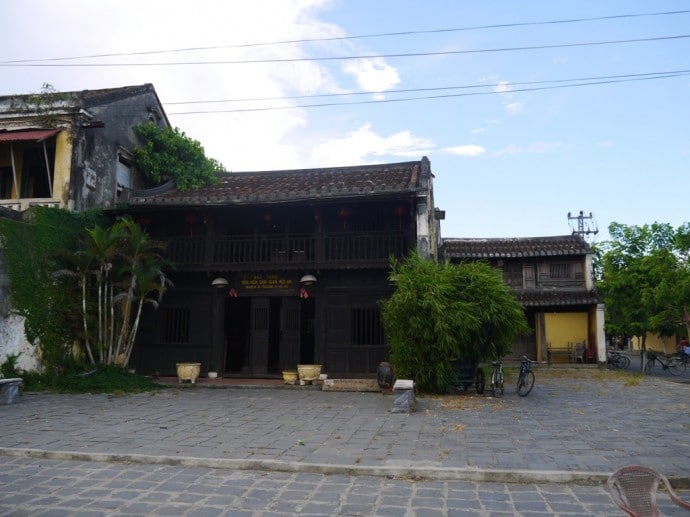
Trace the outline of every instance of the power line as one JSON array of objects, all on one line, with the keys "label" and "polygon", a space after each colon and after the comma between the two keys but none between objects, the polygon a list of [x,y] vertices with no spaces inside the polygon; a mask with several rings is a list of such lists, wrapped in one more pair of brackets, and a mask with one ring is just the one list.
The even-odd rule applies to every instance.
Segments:
[{"label": "power line", "polygon": [[617,79],[595,80],[576,83],[537,87],[532,87],[512,89],[508,92],[502,92],[496,91],[447,94],[391,99],[381,99],[336,103],[321,103],[287,106],[281,106],[250,108],[242,108],[223,110],[189,111],[166,113],[170,116],[177,115],[233,113],[271,111],[294,109],[371,104],[378,104],[448,98],[487,95],[495,95],[505,93],[515,93],[559,89],[637,81],[663,79],[690,75],[690,70],[664,75],[659,75]]},{"label": "power line", "polygon": [[112,67],[157,66],[175,66],[241,64],[257,64],[332,61],[387,58],[424,57],[446,55],[461,55],[481,53],[491,53],[580,47],[635,43],[657,41],[665,41],[690,38],[690,34],[680,35],[618,40],[544,45],[535,45],[520,47],[511,47],[488,49],[462,50],[448,51],[361,55],[295,58],[250,59],[244,60],[209,61],[165,62],[139,63],[71,63],[65,64],[43,63],[16,63],[0,62],[0,67]]},{"label": "power line", "polygon": [[[501,86],[505,83],[435,87],[410,89],[390,90],[381,93],[404,93],[453,90],[454,89],[464,89],[495,88],[490,91],[423,96],[393,99],[380,99],[361,101],[306,104],[290,106],[273,106],[253,108],[243,108],[224,110],[207,110],[172,112],[166,112],[167,115],[211,114],[270,111],[319,107],[348,106],[362,104],[382,104],[394,102],[403,102],[483,95],[495,95],[590,86],[648,80],[664,79],[681,77],[690,75],[690,68],[672,71],[631,74],[536,81],[513,82],[507,83],[512,89],[505,91],[495,91],[496,86]],[[175,105],[210,103],[267,101],[274,101],[329,97],[372,95],[380,92],[353,92],[351,93],[321,94],[296,96],[232,99],[209,101],[192,101],[164,102],[164,106]],[[129,117],[147,106],[130,106],[112,117]],[[526,88],[512,88],[517,85],[524,85]],[[534,86],[541,84],[552,86]]]},{"label": "power line", "polygon": [[15,60],[2,62],[2,64],[12,64],[96,58],[162,54],[212,50],[269,46],[291,44],[336,41],[389,37],[445,33],[467,31],[535,26],[546,25],[580,23],[608,20],[645,17],[677,15],[690,13],[690,10],[625,14],[594,17],[531,22],[522,22],[439,29],[391,32],[349,36],[340,36],[317,38],[310,38],[258,43],[216,46],[191,47],[176,49],[158,50],[123,53],[105,53],[66,57]]},{"label": "power line", "polygon": [[[462,85],[421,88],[399,89],[384,90],[379,92],[365,91],[287,96],[208,100],[180,101],[166,102],[167,105],[210,104],[244,102],[276,101],[357,96],[370,95],[379,93],[387,95],[391,94],[451,90],[464,89],[495,88],[505,83],[492,83],[490,84]],[[525,86],[543,84],[554,84],[581,81],[596,81],[616,79],[652,78],[664,78],[690,74],[690,69],[669,71],[603,76],[586,77],[537,81],[512,81],[506,84],[512,86]]]}]

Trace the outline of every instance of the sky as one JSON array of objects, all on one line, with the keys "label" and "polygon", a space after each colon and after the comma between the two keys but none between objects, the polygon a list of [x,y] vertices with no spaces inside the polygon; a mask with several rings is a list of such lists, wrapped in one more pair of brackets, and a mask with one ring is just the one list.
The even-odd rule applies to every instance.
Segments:
[{"label": "sky", "polygon": [[582,211],[584,228],[600,231],[587,237],[591,243],[606,240],[611,222],[629,225],[668,223],[677,227],[689,221],[690,107],[690,4],[685,0],[632,1],[628,0],[491,0],[234,0],[160,1],[24,0],[3,4],[3,43],[0,47],[0,95],[40,92],[45,83],[63,92],[153,83],[172,125],[202,144],[207,154],[232,172],[292,169],[402,162],[429,158],[434,176],[435,205],[447,213],[441,227],[443,237],[530,237],[570,235]]}]

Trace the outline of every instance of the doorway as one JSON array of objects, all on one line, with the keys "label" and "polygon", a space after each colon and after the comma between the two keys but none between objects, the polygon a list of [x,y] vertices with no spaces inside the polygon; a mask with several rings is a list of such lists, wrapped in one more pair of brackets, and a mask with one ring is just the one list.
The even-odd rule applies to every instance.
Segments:
[{"label": "doorway", "polygon": [[250,330],[249,323],[251,304],[249,298],[226,298],[225,302],[224,319],[224,368],[226,373],[250,373],[249,364],[249,342]]},{"label": "doorway", "polygon": [[278,375],[283,369],[296,369],[297,364],[305,363],[310,364],[315,361],[315,302],[313,298],[303,299],[295,297],[253,297],[227,298],[225,302],[224,321],[224,366],[227,373],[251,375]]}]

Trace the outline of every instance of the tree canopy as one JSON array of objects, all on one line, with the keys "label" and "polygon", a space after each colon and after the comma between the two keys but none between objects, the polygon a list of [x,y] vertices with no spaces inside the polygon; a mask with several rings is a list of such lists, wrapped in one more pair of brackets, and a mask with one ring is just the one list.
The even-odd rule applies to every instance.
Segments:
[{"label": "tree canopy", "polygon": [[382,318],[390,343],[390,360],[398,378],[413,378],[421,391],[444,393],[449,389],[453,376],[451,361],[458,360],[473,362],[507,354],[515,338],[529,331],[523,309],[502,279],[500,272],[483,262],[469,262],[456,265],[448,262],[440,263],[422,258],[415,253],[402,263],[393,262],[390,277],[395,284],[394,294],[382,303]]},{"label": "tree canopy", "polygon": [[204,149],[199,142],[188,137],[177,128],[161,128],[151,122],[134,127],[135,134],[145,142],[134,150],[134,154],[140,169],[149,182],[156,186],[167,179],[175,179],[178,190],[185,190],[197,188],[214,183],[217,179],[217,174],[223,171],[223,167],[218,161],[206,157]]},{"label": "tree canopy", "polygon": [[687,335],[690,330],[688,315],[690,300],[690,223],[675,229],[671,225],[662,223],[639,226],[629,226],[614,222],[608,227],[612,240],[597,246],[597,285],[604,298],[607,313],[606,330],[608,334],[636,336],[640,337],[644,348],[644,336],[648,333],[664,336]]}]

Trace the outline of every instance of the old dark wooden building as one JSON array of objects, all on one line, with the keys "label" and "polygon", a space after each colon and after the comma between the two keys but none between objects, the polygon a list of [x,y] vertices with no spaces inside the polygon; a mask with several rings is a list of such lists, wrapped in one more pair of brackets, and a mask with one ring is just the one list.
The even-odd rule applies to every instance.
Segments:
[{"label": "old dark wooden building", "polygon": [[574,234],[562,236],[511,238],[444,238],[441,253],[444,258],[456,263],[469,260],[483,260],[501,270],[504,282],[513,290],[524,309],[533,334],[514,344],[513,351],[515,355],[525,354],[539,361],[568,362],[605,362],[604,305],[594,286],[592,271],[592,249],[581,236]]},{"label": "old dark wooden building", "polygon": [[137,341],[134,364],[138,371],[172,374],[178,361],[201,362],[202,372],[216,371],[223,375],[271,375],[303,363],[322,363],[325,374],[351,377],[371,375],[389,352],[379,316],[379,301],[390,294],[392,287],[388,279],[390,257],[403,258],[413,249],[435,259],[438,242],[438,211],[434,210],[432,176],[428,158],[413,162],[333,168],[222,174],[219,183],[195,190],[181,191],[167,187],[132,193],[127,211],[156,239],[167,243],[167,257],[176,265],[169,275],[175,286],[167,292],[158,311],[147,307]]}]

